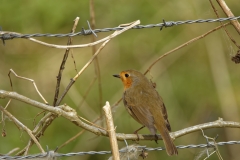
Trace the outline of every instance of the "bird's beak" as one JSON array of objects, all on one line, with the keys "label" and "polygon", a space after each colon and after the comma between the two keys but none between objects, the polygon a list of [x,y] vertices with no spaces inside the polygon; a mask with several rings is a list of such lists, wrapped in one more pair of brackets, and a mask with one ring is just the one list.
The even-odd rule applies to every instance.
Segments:
[{"label": "bird's beak", "polygon": [[117,74],[112,76],[115,76],[113,77],[120,78],[120,75]]}]

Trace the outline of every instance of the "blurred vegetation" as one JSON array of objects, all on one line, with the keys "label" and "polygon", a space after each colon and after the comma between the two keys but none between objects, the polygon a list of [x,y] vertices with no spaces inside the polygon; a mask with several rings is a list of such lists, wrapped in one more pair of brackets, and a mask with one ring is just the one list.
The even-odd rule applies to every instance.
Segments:
[{"label": "blurred vegetation", "polygon": [[[169,118],[173,131],[179,130],[187,127],[216,120],[220,117],[227,121],[239,121],[240,85],[239,65],[234,64],[230,59],[236,53],[237,49],[231,42],[222,29],[182,49],[175,52],[158,62],[147,76],[157,83],[157,89],[163,98],[169,114]],[[123,87],[120,81],[111,76],[125,69],[134,69],[144,72],[157,57],[185,42],[210,30],[220,25],[219,23],[203,23],[201,24],[183,25],[165,28],[161,32],[158,28],[135,30],[130,30],[111,40],[109,44],[103,49],[98,57],[100,66],[103,102],[108,101],[113,105],[122,95]],[[83,26],[87,30],[86,20],[90,20],[89,7],[89,1],[49,1],[45,0],[37,1],[12,1],[2,0],[0,7],[0,24],[4,31],[11,31],[25,34],[30,33],[66,33],[70,32],[75,18],[79,15],[80,19],[77,29],[79,32]],[[116,27],[120,24],[128,23],[140,19],[142,24],[153,24],[162,22],[162,18],[169,21],[216,18],[209,1],[193,1],[189,0],[183,1],[142,1],[136,0],[114,2],[94,0],[96,28]],[[40,91],[51,105],[52,104],[56,85],[56,78],[65,50],[50,48],[23,39],[6,40],[6,45],[0,44],[0,90],[11,90],[8,75],[10,67],[19,75],[34,79]],[[62,102],[76,109],[80,115],[91,121],[95,120],[100,114],[102,109],[99,105],[98,86],[96,82],[81,107],[78,106],[91,81],[95,76],[93,63],[80,77],[76,82]],[[50,149],[54,149],[82,130],[59,116],[51,125],[40,140],[43,147],[47,145]],[[77,139],[58,151],[64,153],[86,151],[95,151],[110,150],[110,145],[107,137],[98,137],[90,132],[86,132]],[[20,130],[10,121],[6,121],[7,137],[1,137],[0,153],[6,153],[16,147],[24,148],[30,137],[24,132]],[[8,110],[29,128],[33,129],[33,121],[35,117],[41,110],[13,100]],[[129,116],[121,102],[113,114],[117,133],[132,133],[141,126]],[[149,159],[176,159],[180,160],[193,159],[203,149],[179,149],[179,157],[168,157],[165,152],[149,152]],[[238,129],[219,128],[206,130],[205,134],[210,137],[219,136],[218,141],[240,140],[240,136],[236,137],[240,133]],[[18,79],[12,76],[14,91],[36,100],[41,101],[34,89],[32,83]],[[72,49],[78,71],[89,60],[92,54],[91,48]],[[206,142],[200,131],[182,137],[175,140],[175,145],[201,144]],[[65,89],[70,80],[76,73],[71,56],[69,56],[62,78],[61,92]],[[233,159],[239,157],[240,145],[218,147],[223,159]],[[67,44],[67,38],[37,38],[46,42],[57,44]],[[236,16],[240,16],[239,2],[235,0],[226,2]],[[74,37],[74,44],[88,43],[92,40],[90,36]],[[162,141],[157,144],[152,141],[140,141],[139,144],[149,147],[163,146]],[[107,159],[108,155],[101,155],[89,156],[80,156],[81,159]],[[239,44],[239,36],[232,26],[227,26],[229,32]],[[232,108],[236,109],[231,119],[226,119],[226,112],[233,113]],[[38,147],[34,146],[30,149],[30,153],[39,153]],[[214,3],[221,17],[225,17],[218,4]],[[111,33],[98,33],[98,40]],[[4,106],[8,99],[0,99],[0,105]],[[143,129],[140,133],[149,134],[148,129]],[[125,142],[119,142],[119,147],[125,147]],[[210,159],[217,160],[217,156],[213,155]],[[79,159],[79,157],[73,157],[64,159]],[[128,141],[129,145],[135,142]],[[42,115],[37,117],[38,121]]]}]

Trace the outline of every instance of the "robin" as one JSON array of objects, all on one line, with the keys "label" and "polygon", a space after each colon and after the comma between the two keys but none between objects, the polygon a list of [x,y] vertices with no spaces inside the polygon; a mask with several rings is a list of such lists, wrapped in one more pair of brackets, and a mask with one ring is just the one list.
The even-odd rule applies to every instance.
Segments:
[{"label": "robin", "polygon": [[133,133],[138,134],[136,133],[141,129],[145,127],[149,129],[151,133],[157,137],[156,132],[159,131],[164,142],[166,150],[168,155],[177,155],[178,153],[177,149],[174,144],[169,134],[171,130],[170,124],[168,120],[167,110],[166,109],[162,99],[158,93],[155,89],[155,87],[152,82],[147,79],[143,74],[135,70],[126,70],[117,75],[113,75],[113,76],[121,79],[124,85],[123,102],[129,114],[139,123],[144,125]]}]

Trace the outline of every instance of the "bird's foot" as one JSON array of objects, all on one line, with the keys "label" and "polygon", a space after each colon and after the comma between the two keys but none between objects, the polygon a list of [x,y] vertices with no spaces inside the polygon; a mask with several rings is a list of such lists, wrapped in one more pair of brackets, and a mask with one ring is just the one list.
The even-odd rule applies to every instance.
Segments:
[{"label": "bird's foot", "polygon": [[137,139],[135,140],[138,144],[138,142],[140,139],[139,140],[139,136],[136,130],[135,132],[133,133],[137,135]]},{"label": "bird's foot", "polygon": [[158,145],[157,139],[158,141],[158,137],[156,133],[155,136],[155,141]]},{"label": "bird's foot", "polygon": [[138,133],[138,131],[144,128],[146,126],[143,126],[141,127],[135,131],[134,130],[134,134],[138,135],[137,136],[137,140],[135,141],[139,141],[140,139]]}]

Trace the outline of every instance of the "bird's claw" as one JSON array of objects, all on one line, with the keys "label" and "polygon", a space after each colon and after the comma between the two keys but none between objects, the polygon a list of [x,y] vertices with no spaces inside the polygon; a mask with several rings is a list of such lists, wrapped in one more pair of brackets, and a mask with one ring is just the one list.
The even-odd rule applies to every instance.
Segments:
[{"label": "bird's claw", "polygon": [[155,141],[158,145],[158,141],[157,143],[158,139],[158,137],[155,133]]}]

